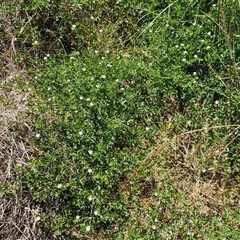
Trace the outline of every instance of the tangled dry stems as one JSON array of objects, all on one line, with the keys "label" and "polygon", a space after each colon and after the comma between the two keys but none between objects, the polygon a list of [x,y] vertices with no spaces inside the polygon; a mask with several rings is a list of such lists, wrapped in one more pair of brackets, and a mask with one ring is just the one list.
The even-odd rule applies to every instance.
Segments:
[{"label": "tangled dry stems", "polygon": [[[121,192],[126,195],[127,199],[131,198],[132,193],[137,185],[142,185],[135,201],[141,205],[132,209],[130,215],[130,220],[126,224],[126,233],[133,227],[129,223],[133,222],[150,234],[149,224],[152,216],[148,213],[154,208],[159,208],[163,221],[172,222],[171,209],[175,209],[175,214],[182,217],[182,221],[187,222],[190,217],[197,211],[200,216],[207,218],[214,216],[220,216],[225,208],[237,211],[240,203],[239,192],[239,184],[231,179],[227,179],[224,175],[228,169],[222,169],[222,165],[215,166],[213,160],[218,158],[218,161],[227,161],[227,155],[225,155],[229,144],[236,139],[234,133],[240,126],[233,126],[232,130],[223,139],[215,139],[213,146],[206,146],[205,141],[209,136],[209,132],[215,127],[198,130],[196,135],[194,131],[175,135],[172,137],[168,137],[166,131],[160,131],[156,140],[156,144],[143,161],[133,172],[120,188]],[[170,201],[168,207],[163,207],[161,201],[154,196],[153,189],[158,190],[165,189],[169,189],[169,183],[164,180],[170,180],[177,191],[174,195],[185,196],[183,200],[175,201]],[[167,239],[178,239],[178,231],[169,234],[160,229],[159,235]],[[148,168],[148,177],[142,181],[141,177]],[[152,182],[155,186],[151,189]]]},{"label": "tangled dry stems", "polygon": [[[9,184],[13,186],[18,177],[14,169],[17,166],[24,167],[29,159],[29,156],[35,151],[28,145],[28,137],[30,136],[31,130],[27,123],[22,120],[21,116],[27,108],[26,100],[28,94],[18,91],[17,83],[13,80],[17,77],[27,78],[27,74],[23,70],[18,68],[12,61],[9,61],[5,68],[5,75],[0,79],[2,87],[0,90],[0,153],[0,184]],[[9,240],[26,240],[31,239],[44,240],[48,239],[40,229],[37,223],[37,215],[40,211],[37,206],[33,206],[27,195],[25,196],[23,192],[19,198],[19,193],[15,192],[14,187],[11,191],[11,197],[1,193],[0,198],[0,239]]]}]

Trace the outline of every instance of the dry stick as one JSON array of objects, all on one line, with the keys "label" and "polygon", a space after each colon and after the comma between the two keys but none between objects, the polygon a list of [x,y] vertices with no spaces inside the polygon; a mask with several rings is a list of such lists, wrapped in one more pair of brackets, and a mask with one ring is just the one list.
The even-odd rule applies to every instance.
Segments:
[{"label": "dry stick", "polygon": [[236,130],[240,128],[240,124],[232,124],[230,125],[223,125],[208,127],[206,129],[206,127],[198,129],[185,132],[180,134],[180,135],[184,135],[192,133],[204,131],[208,131],[213,129],[224,128],[229,128],[236,127],[235,131]]},{"label": "dry stick", "polygon": [[13,225],[14,225],[16,229],[18,229],[19,232],[25,237],[27,236],[23,233],[25,232],[22,232],[20,228],[15,224],[13,220],[10,220]]}]

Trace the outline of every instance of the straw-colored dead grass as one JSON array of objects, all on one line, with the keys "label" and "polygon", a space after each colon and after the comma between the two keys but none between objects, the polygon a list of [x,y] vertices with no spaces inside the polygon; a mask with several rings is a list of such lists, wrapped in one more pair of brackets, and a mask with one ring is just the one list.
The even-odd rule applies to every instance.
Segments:
[{"label": "straw-colored dead grass", "polygon": [[[15,36],[12,30],[12,25],[14,20],[7,16],[5,12],[0,10],[0,15],[4,25],[4,41],[1,41],[0,47],[0,52],[1,56],[0,61],[0,66],[1,70],[0,77],[0,185],[4,184],[8,184],[12,187],[15,182],[19,178],[14,170],[16,166],[24,167],[29,159],[29,156],[35,151],[29,145],[29,137],[31,133],[31,129],[27,123],[27,119],[23,117],[24,113],[27,108],[27,102],[28,94],[19,90],[17,79],[21,78],[27,81],[28,77],[27,73],[21,65],[13,60],[13,56],[17,54],[18,49],[15,45]],[[41,231],[37,223],[37,215],[41,210],[30,202],[28,196],[18,192],[13,187],[7,195],[0,191],[0,239],[9,240],[34,240],[49,239]]]},{"label": "straw-colored dead grass", "polygon": [[[149,226],[150,221],[154,223],[150,212],[154,209],[158,209],[161,223],[173,224],[174,218],[180,218],[183,226],[185,223],[189,224],[189,219],[196,216],[206,218],[214,216],[221,216],[222,212],[227,208],[236,211],[240,203],[239,193],[240,187],[238,183],[233,180],[227,180],[224,175],[228,170],[223,168],[223,162],[228,160],[225,153],[230,143],[235,140],[234,131],[240,126],[234,126],[224,138],[214,140],[212,133],[214,127],[176,135],[169,137],[166,131],[160,132],[156,139],[156,145],[139,166],[132,173],[120,188],[120,192],[125,195],[127,200],[134,199],[135,203],[131,203],[132,209],[128,223],[125,224],[126,239],[128,239],[127,232],[135,226],[149,234],[152,230]],[[171,186],[175,189],[175,199],[170,199],[169,203],[165,206],[159,198],[155,196],[155,191],[164,192],[163,196],[170,190]],[[160,228],[159,235],[164,239],[178,239],[179,233],[181,229],[168,233]],[[216,143],[211,146],[206,143],[210,137]],[[136,186],[139,188],[137,197],[133,197]],[[143,179],[142,175],[147,176]],[[171,212],[174,208],[174,214]],[[143,175],[146,170],[147,174]],[[138,186],[143,185],[143,187]]]},{"label": "straw-colored dead grass", "polygon": [[[27,79],[27,75],[25,71],[17,67],[10,58],[5,58],[4,61],[8,63],[5,67],[5,71],[0,80],[1,87],[0,92],[0,174],[0,184],[4,184],[8,183],[12,185],[16,181],[18,177],[14,170],[15,166],[22,166],[26,165],[30,155],[35,151],[31,148],[28,143],[31,130],[27,123],[24,121],[22,116],[27,107],[27,94],[18,90],[16,77]],[[11,193],[11,197],[0,193],[0,239],[9,240],[32,240],[34,239],[39,240],[43,239],[44,240],[49,239],[41,231],[37,223],[37,214],[41,211],[37,206],[33,206],[28,197],[17,193],[12,190]]]}]

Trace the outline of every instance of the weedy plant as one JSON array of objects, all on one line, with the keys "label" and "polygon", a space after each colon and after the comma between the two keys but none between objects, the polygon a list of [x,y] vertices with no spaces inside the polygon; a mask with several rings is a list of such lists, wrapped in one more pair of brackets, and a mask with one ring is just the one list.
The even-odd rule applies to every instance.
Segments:
[{"label": "weedy plant", "polygon": [[[59,239],[83,239],[91,237],[95,239],[156,239],[159,235],[163,239],[185,239],[230,237],[237,240],[239,221],[236,204],[239,199],[236,193],[239,189],[239,116],[240,102],[238,69],[239,51],[237,28],[239,24],[239,4],[235,1],[201,1],[197,3],[192,1],[167,1],[163,4],[158,1],[72,1],[16,1],[18,8],[5,4],[4,8],[19,29],[13,45],[18,51],[15,57],[23,60],[24,56],[33,79],[30,83],[20,82],[22,89],[31,89],[27,114],[32,131],[31,145],[37,149],[25,167],[16,167],[18,178],[13,187],[22,193],[27,193],[30,202],[41,209],[38,216],[39,223],[44,231]],[[233,190],[229,188],[230,183],[234,185]],[[14,14],[9,9],[15,9]]]}]

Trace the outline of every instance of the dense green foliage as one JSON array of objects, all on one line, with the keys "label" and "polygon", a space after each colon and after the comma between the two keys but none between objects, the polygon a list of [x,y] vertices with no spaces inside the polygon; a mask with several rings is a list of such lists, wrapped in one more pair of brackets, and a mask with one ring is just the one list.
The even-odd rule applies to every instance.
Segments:
[{"label": "dense green foliage", "polygon": [[[14,9],[14,4],[1,4],[13,24],[16,37],[16,46],[20,52],[14,57],[27,65],[34,79],[27,84],[23,81],[23,89],[32,88],[29,114],[33,128],[32,143],[39,150],[25,169],[17,169],[20,175],[19,183],[28,192],[30,200],[44,208],[40,223],[43,228],[64,239],[68,236],[82,239],[86,236],[99,233],[103,230],[112,239],[158,239],[155,232],[145,232],[133,224],[128,233],[121,230],[127,220],[131,219],[131,210],[137,203],[132,196],[132,204],[120,190],[122,184],[134,170],[142,162],[154,143],[154,136],[169,124],[169,136],[186,131],[191,131],[209,126],[226,126],[212,131],[205,140],[205,146],[210,147],[229,133],[231,126],[239,127],[240,93],[239,68],[237,64],[240,60],[240,49],[238,29],[240,8],[236,0],[217,4],[212,1],[160,1],[100,1],[64,1],[46,0],[30,1],[25,0],[17,2],[19,8]],[[219,239],[226,238],[237,239],[240,216],[235,211],[223,212],[222,218],[224,229],[220,229],[218,223],[220,216],[216,214],[210,218],[206,218],[199,214],[198,209],[192,209],[191,221],[182,223],[182,215],[171,207],[175,200],[184,201],[184,196],[177,191],[165,170],[164,177],[170,190],[158,190],[160,204],[170,210],[168,222],[153,220],[159,217],[158,209],[151,208],[152,221],[148,225],[153,230],[157,226],[177,239],[194,239],[198,237],[206,239]],[[224,146],[227,155],[210,169],[211,174],[218,172],[225,181],[239,181],[239,129],[237,128],[234,139]],[[142,171],[138,177],[143,180],[149,173]],[[209,224],[211,231],[205,231],[204,226]],[[157,191],[157,186],[152,186],[152,194]],[[133,186],[137,195],[138,186]],[[190,233],[193,224],[195,233]]]}]

